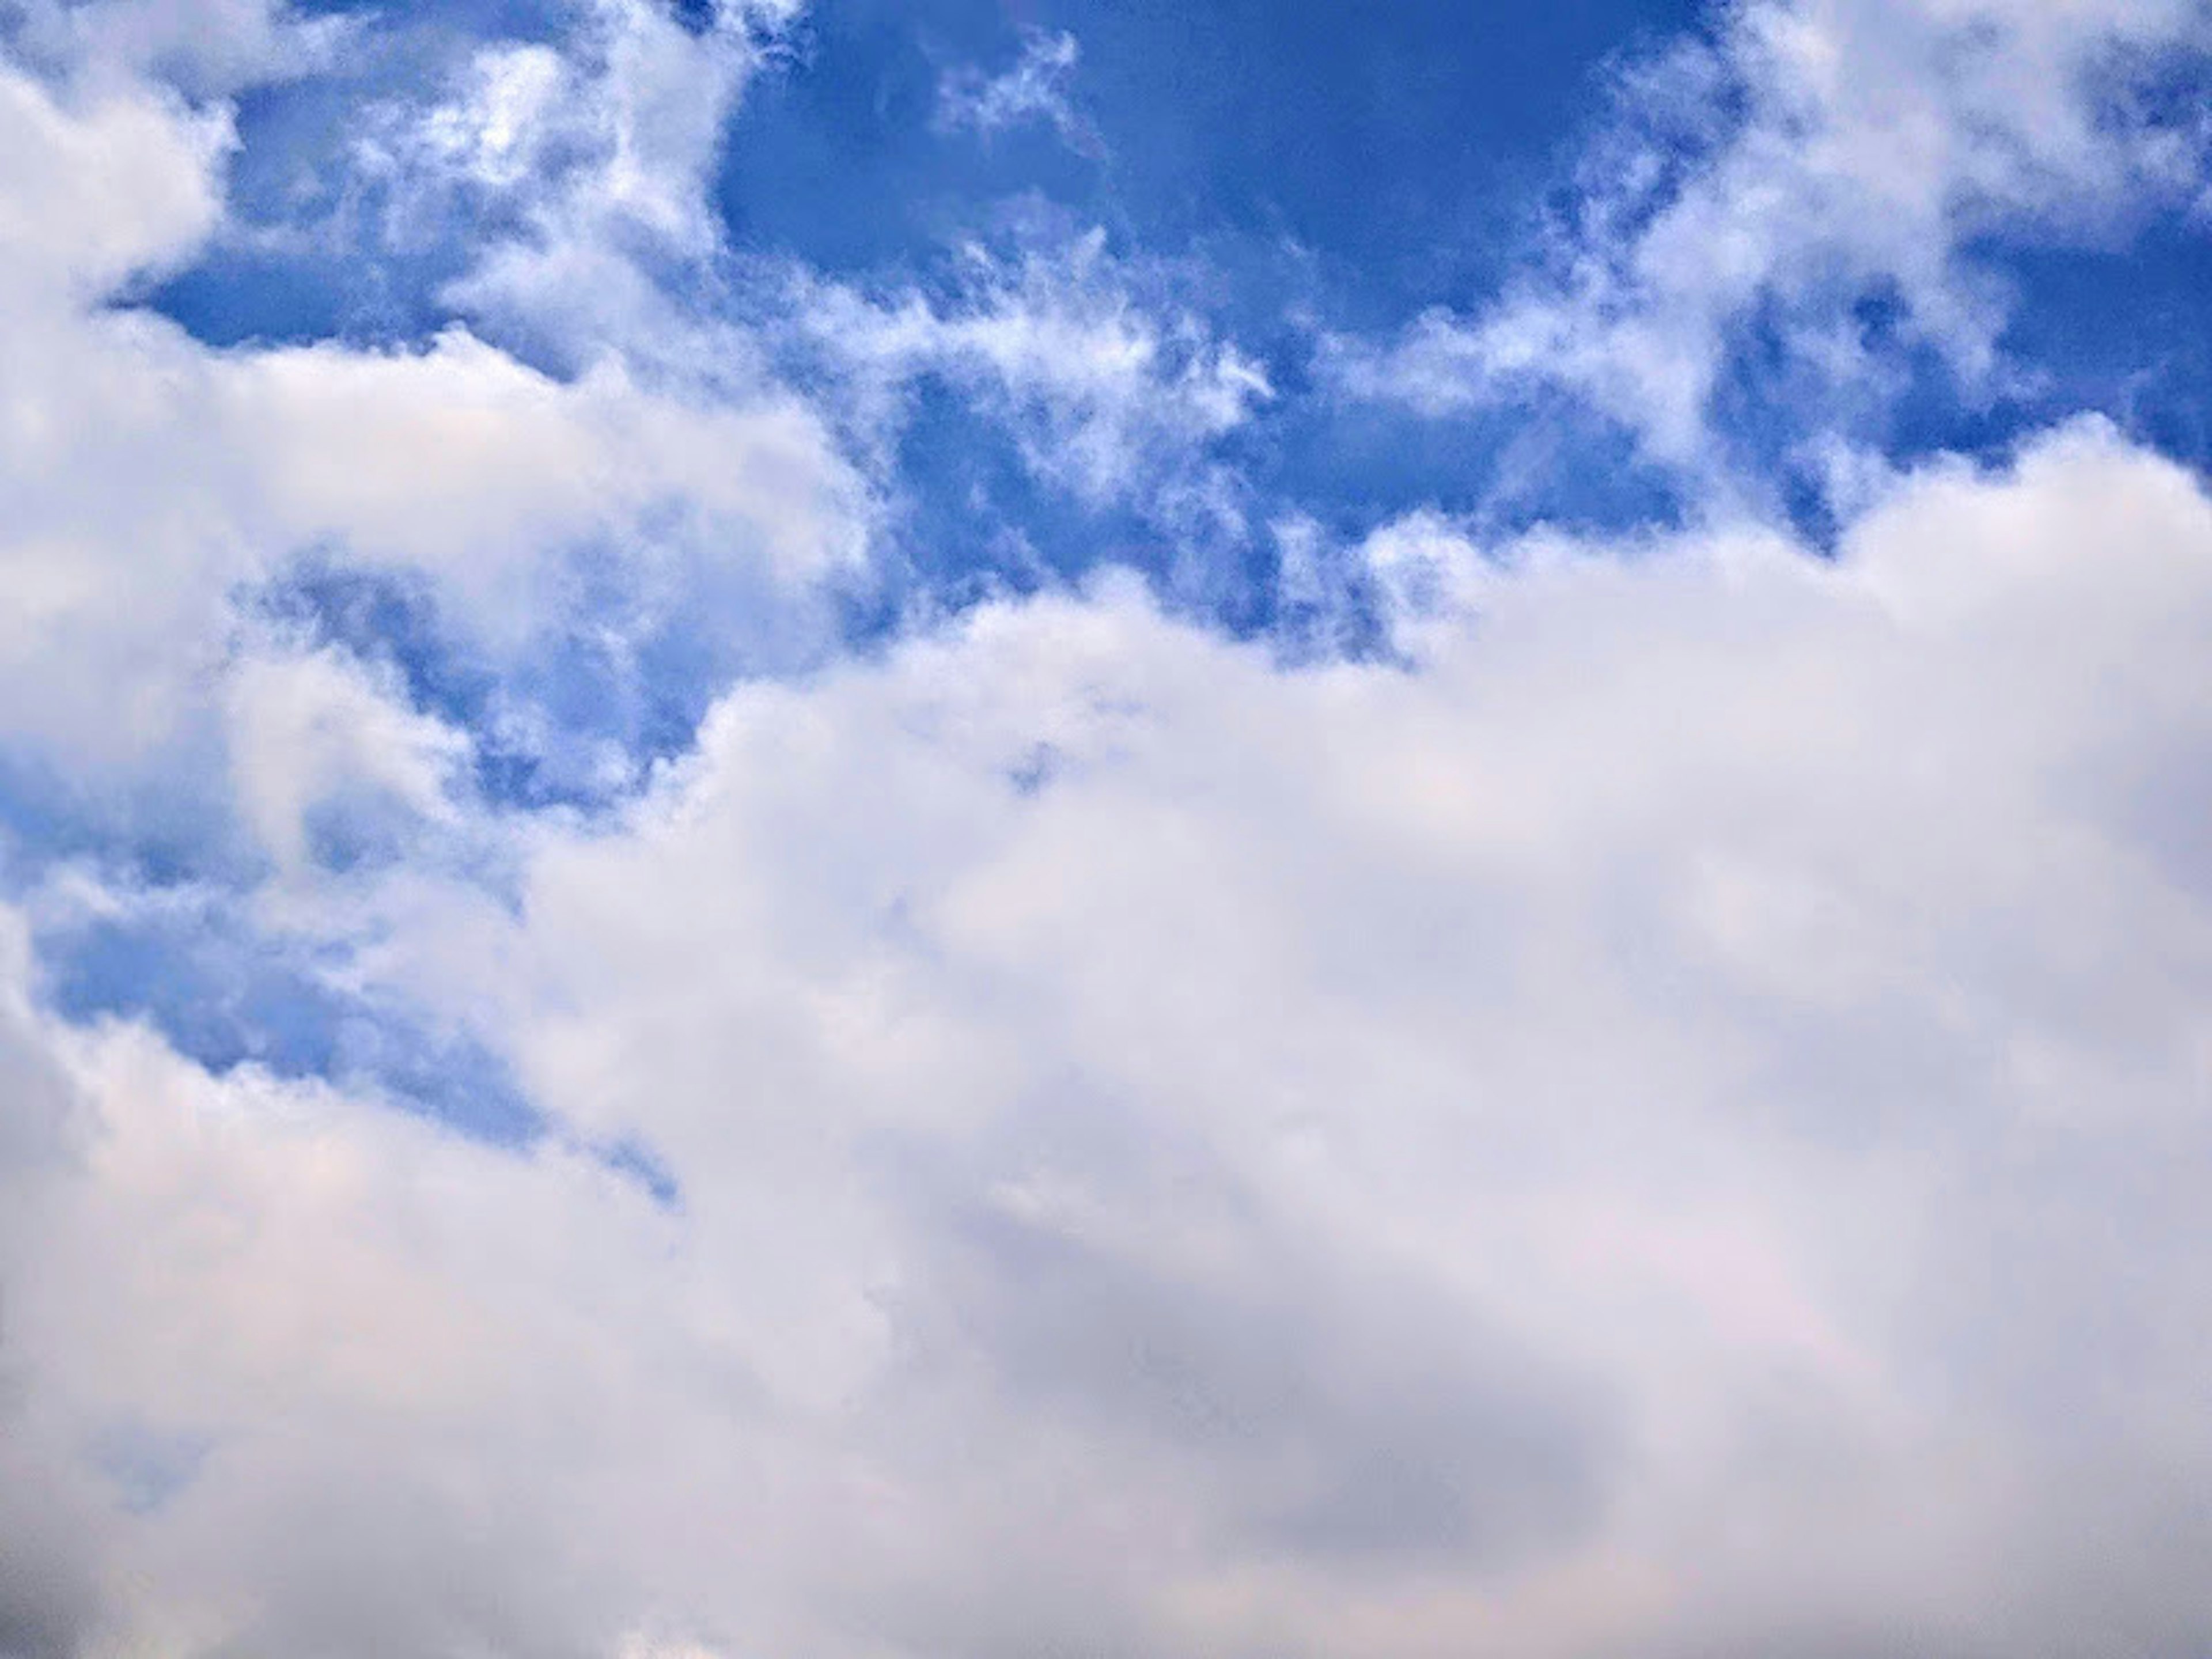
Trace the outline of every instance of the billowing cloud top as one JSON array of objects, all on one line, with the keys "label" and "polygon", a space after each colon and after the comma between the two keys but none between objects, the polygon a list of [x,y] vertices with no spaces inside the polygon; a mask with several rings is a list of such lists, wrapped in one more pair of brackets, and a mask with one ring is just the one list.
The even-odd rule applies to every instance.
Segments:
[{"label": "billowing cloud top", "polygon": [[0,27],[0,1659],[1128,1659],[2196,1656],[2212,1645],[2212,839],[2211,17],[2192,0],[1804,0],[1322,9],[576,0],[370,9],[256,0],[21,0]]}]

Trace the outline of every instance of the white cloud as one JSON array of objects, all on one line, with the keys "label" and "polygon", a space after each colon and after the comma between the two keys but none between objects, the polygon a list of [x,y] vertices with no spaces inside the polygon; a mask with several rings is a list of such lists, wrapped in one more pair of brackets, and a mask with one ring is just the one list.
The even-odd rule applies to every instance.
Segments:
[{"label": "white cloud", "polygon": [[495,43],[478,49],[439,102],[388,104],[356,148],[356,167],[386,192],[386,234],[398,244],[434,243],[465,222],[477,242],[468,270],[444,295],[464,313],[528,338],[538,349],[580,363],[615,349],[678,375],[702,356],[744,355],[736,337],[702,330],[698,318],[665,295],[660,278],[671,268],[696,276],[723,246],[720,223],[711,198],[714,171],[744,88],[801,8],[793,3],[719,5],[705,29],[686,28],[672,7],[652,0],[591,0],[557,45]]},{"label": "white cloud", "polygon": [[1553,231],[1547,270],[1468,313],[1431,312],[1387,349],[1338,340],[1328,358],[1349,390],[1437,413],[1503,402],[1540,383],[1565,386],[1637,431],[1653,458],[1696,471],[1714,465],[1707,416],[1731,331],[1771,304],[1792,358],[1814,369],[1829,400],[1862,392],[1879,373],[1849,312],[1858,299],[1894,297],[1911,335],[1936,349],[1970,392],[2002,390],[2004,290],[1970,255],[1976,237],[2024,230],[2062,238],[2123,231],[2146,213],[2182,206],[2202,185],[2207,160],[2201,131],[2147,112],[2134,92],[2141,69],[2212,47],[2201,8],[2179,0],[1757,0],[1723,14],[1713,44],[1683,46],[1623,77],[1620,123],[1583,160],[1569,218]]},{"label": "white cloud", "polygon": [[[568,553],[603,549],[629,607],[726,634],[858,555],[869,509],[821,414],[738,363],[687,374],[686,350],[737,340],[666,301],[653,273],[719,252],[705,193],[720,128],[781,12],[726,8],[699,37],[643,3],[604,0],[576,47],[499,47],[384,135],[403,197],[499,205],[520,226],[468,290],[580,349],[562,379],[458,329],[413,349],[208,348],[107,297],[200,247],[219,221],[228,120],[154,85],[152,46],[99,84],[0,68],[0,569],[9,759],[43,754],[76,782],[162,765],[228,802],[287,878],[304,874],[319,809],[364,790],[423,823],[495,836],[514,891],[489,895],[428,860],[251,894],[272,926],[354,945],[332,981],[450,1018],[511,1058],[550,1126],[537,1145],[491,1148],[328,1085],[205,1072],[127,1019],[71,1028],[43,1008],[38,921],[131,898],[71,868],[0,923],[0,1650],[69,1658],[487,1652],[623,1659],[1126,1654],[1722,1656],[1911,1648],[2016,1658],[2204,1644],[2207,1087],[2210,1087],[2212,507],[2189,476],[2091,424],[2051,434],[2003,472],[1869,471],[1833,562],[1759,532],[1485,545],[1436,513],[1387,524],[1362,549],[1404,659],[1302,669],[1164,614],[1133,580],[1003,605],[798,681],[738,686],[644,794],[603,821],[470,818],[465,735],[405,703],[396,673],[241,617],[237,597],[304,550],[422,580],[495,660],[571,617]],[[1833,251],[1905,283],[1922,325],[1972,358],[1951,270],[1853,216],[1948,233],[1968,186],[2014,212],[2170,161],[2063,118],[2082,40],[2166,38],[2182,13],[2081,5],[1879,12],[1869,3],[1742,12],[1727,44],[1773,98],[1647,226],[1601,225],[1585,282],[1481,325],[1434,324],[1434,398],[1504,368],[1593,387],[1656,435],[1694,425],[1714,318]],[[1170,522],[1269,389],[1261,370],[1093,237],[976,256],[949,298],[804,284],[807,326],[883,423],[919,376],[941,376],[1006,421],[1039,474]],[[1887,149],[1874,60],[1890,48],[1943,121]],[[1328,601],[1321,526],[1284,517],[1301,599]],[[2002,49],[1962,69],[1928,44],[1979,23]],[[665,1164],[679,1196],[658,1204],[623,1154]]]},{"label": "white cloud", "polygon": [[297,874],[310,860],[310,812],[343,792],[365,790],[389,799],[410,813],[431,821],[450,818],[449,778],[469,749],[466,735],[412,711],[358,665],[328,649],[307,653],[248,656],[232,673],[227,688],[231,764],[242,813],[284,873]]},{"label": "white cloud", "polygon": [[733,638],[766,627],[771,611],[804,627],[791,597],[862,562],[869,510],[864,489],[811,410],[770,386],[650,385],[616,355],[559,380],[456,328],[414,349],[370,350],[337,344],[210,350],[155,314],[107,304],[120,284],[188,258],[219,222],[227,117],[191,113],[144,82],[117,82],[95,93],[58,89],[0,64],[0,293],[9,308],[12,346],[1,367],[0,565],[15,602],[0,624],[0,677],[17,743],[94,770],[155,758],[208,709],[204,690],[227,649],[232,599],[312,550],[427,579],[459,631],[501,659],[569,622],[569,560],[584,550],[624,569],[632,624],[722,615]]},{"label": "white cloud", "polygon": [[1015,66],[994,77],[970,65],[947,71],[939,80],[937,118],[940,129],[970,129],[987,137],[1031,120],[1049,125],[1069,147],[1083,155],[1103,155],[1103,142],[1069,99],[1067,87],[1080,58],[1079,43],[1072,33],[1027,33]]},{"label": "white cloud", "polygon": [[342,14],[302,16],[284,0],[21,0],[9,8],[14,46],[20,53],[73,76],[100,81],[125,76],[156,78],[195,98],[225,98],[244,88],[325,69],[359,32],[356,20]]},{"label": "white cloud", "polygon": [[7,163],[0,199],[5,257],[0,258],[0,295],[14,307],[100,297],[126,277],[173,263],[201,242],[221,215],[213,168],[230,139],[229,122],[219,113],[194,115],[143,86],[57,90],[9,69],[0,58],[0,151]]},{"label": "white cloud", "polygon": [[[2009,1656],[2185,1647],[2206,1633],[2203,1261],[2212,876],[2200,836],[2212,711],[2199,659],[2212,612],[2212,504],[2176,469],[2082,426],[1992,476],[1946,465],[1899,482],[1825,562],[1768,537],[1693,535],[1635,556],[1554,540],[1477,550],[1432,520],[1393,532],[1416,669],[1343,665],[1298,672],[1160,615],[1133,585],[1005,606],[811,683],[732,692],[685,762],[614,831],[534,830],[518,908],[408,917],[381,962],[416,995],[484,1010],[560,1130],[528,1155],[478,1148],[318,1088],[209,1079],[131,1027],[70,1033],[29,1011],[20,945],[0,985],[0,1063],[43,1079],[7,1115],[9,1469],[52,1498],[35,1522],[0,1498],[0,1560],[47,1559],[28,1592],[0,1573],[1,1628],[88,1632],[59,1651],[641,1652],[1016,1655],[1105,1641],[1124,1653],[1723,1655],[1916,1646]],[[81,1448],[117,1421],[209,1443],[193,1477],[136,1516]],[[573,1149],[632,1136],[667,1163],[683,1193],[672,1211]]]},{"label": "white cloud", "polygon": [[911,292],[876,297],[837,283],[800,278],[793,302],[795,325],[848,381],[876,422],[894,419],[896,398],[921,375],[940,375],[1007,425],[1030,469],[1092,503],[1135,501],[1175,508],[1202,495],[1208,445],[1237,428],[1274,394],[1264,369],[1189,310],[1159,297],[1146,272],[1115,258],[1102,228],[1067,236],[1030,235],[1008,253],[974,242],[957,249],[957,290],[946,301]]}]

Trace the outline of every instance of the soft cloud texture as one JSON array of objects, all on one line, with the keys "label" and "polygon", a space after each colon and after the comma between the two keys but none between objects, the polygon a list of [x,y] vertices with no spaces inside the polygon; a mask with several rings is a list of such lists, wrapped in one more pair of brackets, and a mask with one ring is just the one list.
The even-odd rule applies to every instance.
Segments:
[{"label": "soft cloud texture", "polygon": [[1066,86],[1080,59],[1079,44],[1073,34],[1033,33],[1024,40],[1019,58],[1012,68],[994,77],[969,66],[946,73],[939,82],[938,121],[949,130],[971,129],[987,138],[1010,127],[1036,119],[1050,125],[1070,147],[1084,154],[1099,154],[1102,141],[1070,100]]},{"label": "soft cloud texture", "polygon": [[1165,518],[1200,516],[1222,507],[1210,446],[1243,424],[1273,393],[1264,368],[1169,295],[1170,276],[1115,258],[1103,228],[1067,234],[1051,226],[1024,228],[1010,250],[974,241],[955,249],[950,294],[941,301],[912,289],[872,297],[848,286],[801,280],[790,301],[796,331],[860,412],[865,428],[896,427],[905,393],[927,376],[951,385],[1012,435],[1030,471],[1088,505],[1129,504]]},{"label": "soft cloud texture", "polygon": [[[12,1145],[11,1458],[62,1498],[30,1536],[57,1564],[12,1617],[88,1650],[605,1652],[664,1638],[729,1653],[1024,1653],[1100,1638],[1128,1652],[1691,1654],[1920,1648],[1950,1652],[2178,1651],[2212,1620],[2199,1586],[2207,1238],[2201,1211],[2212,923],[2197,820],[2212,708],[2196,659],[2212,609],[2212,507],[2188,478],[2090,426],[2053,438],[2001,477],[1940,468],[1903,483],[1826,565],[1761,535],[1700,537],[1635,558],[1542,542],[1485,553],[1430,532],[1394,560],[1435,567],[1407,637],[1422,665],[1289,672],[1161,616],[1129,587],[1001,608],[809,687],[739,691],[618,832],[540,840],[516,915],[419,916],[386,965],[478,1005],[574,1143],[648,1146],[681,1186],[672,1209],[580,1151],[501,1153],[316,1087],[210,1079],[134,1028],[64,1032],[17,1003],[9,1064],[44,1082]],[[84,1449],[121,1424],[207,1449],[173,1491],[134,1510]]]},{"label": "soft cloud texture", "polygon": [[741,0],[711,6],[697,30],[653,0],[591,0],[558,44],[498,44],[480,48],[457,72],[447,96],[428,106],[395,100],[356,149],[356,167],[386,195],[386,235],[400,246],[436,243],[472,220],[490,229],[478,256],[447,295],[464,312],[511,330],[556,356],[586,361],[611,344],[637,353],[685,320],[660,291],[663,274],[694,273],[721,247],[720,229],[708,198],[712,170],[739,95],[793,7]]},{"label": "soft cloud texture", "polygon": [[161,77],[192,97],[222,97],[253,86],[326,69],[357,32],[343,13],[304,17],[283,0],[99,0],[98,3],[70,3],[69,0],[17,0],[4,20],[14,28],[15,48],[33,61],[77,76],[101,81],[122,74]]},{"label": "soft cloud texture", "polygon": [[102,303],[129,277],[182,259],[216,222],[226,124],[219,112],[190,113],[149,86],[54,88],[19,72],[0,71],[0,117],[15,132],[0,187],[0,219],[23,228],[0,258],[0,283],[18,329],[0,381],[11,434],[0,475],[9,508],[1,555],[15,603],[0,634],[0,678],[16,711],[12,737],[87,761],[133,761],[174,738],[201,702],[195,690],[223,652],[227,604],[305,554],[332,546],[368,566],[419,574],[495,659],[571,626],[572,562],[586,554],[627,574],[635,629],[645,631],[742,590],[749,605],[852,568],[863,535],[864,494],[811,410],[769,387],[734,402],[713,392],[653,389],[612,356],[565,380],[551,377],[456,327],[415,349],[360,349],[330,343],[214,352],[157,316]]},{"label": "soft cloud texture", "polygon": [[[2195,41],[2202,12],[2160,3],[1753,3],[1647,70],[1590,160],[1547,270],[1310,374],[1242,343],[1193,252],[1026,202],[892,271],[833,270],[739,242],[720,171],[752,85],[807,38],[792,8],[579,0],[509,37],[447,40],[349,136],[325,236],[372,260],[440,253],[419,331],[212,346],[150,298],[158,278],[246,242],[230,187],[264,94],[379,25],[118,1],[9,13],[0,60],[0,1658],[1024,1659],[1048,1653],[1551,1659],[2191,1655],[2211,1641],[2212,1334],[2212,506],[2199,477],[2093,414],[2039,432],[1997,463],[1855,453],[1832,548],[1814,551],[1714,488],[1681,526],[1507,536],[1389,485],[1316,501],[1254,466],[1280,404],[1356,391],[1442,410],[1542,383],[1589,398],[1686,472],[1725,477],[1706,407],[1735,331],[1776,303],[1795,350],[1874,288],[1966,379],[2007,372],[1966,244],[1978,226],[2068,228],[2202,191],[2188,122],[2118,97]],[[1111,520],[1147,544],[1018,600],[980,580],[880,616],[915,429],[1001,438],[1075,543]],[[992,131],[1060,109],[1075,37],[1039,27],[1008,77],[952,76],[916,119]],[[1238,639],[1180,572],[1248,554],[1272,538],[1274,629]],[[929,533],[981,542],[1006,529],[981,499]]]},{"label": "soft cloud texture", "polygon": [[1655,459],[1695,471],[1712,461],[1711,404],[1727,356],[1751,325],[1774,326],[1787,362],[1831,402],[1880,394],[1894,366],[1869,351],[1863,306],[1894,304],[1907,331],[1977,396],[2002,389],[2006,282],[1975,246],[1990,236],[2097,236],[2191,202],[2204,168],[2204,131],[2172,107],[2170,77],[2201,71],[2212,40],[2203,8],[2186,0],[1973,0],[1916,5],[1891,0],[1757,0],[1721,14],[1711,41],[1683,46],[1622,74],[1618,129],[1586,159],[1552,242],[1547,270],[1470,313],[1432,309],[1386,349],[1338,342],[1329,360],[1350,391],[1439,413],[1511,399],[1534,385],[1562,386],[1632,429]]}]

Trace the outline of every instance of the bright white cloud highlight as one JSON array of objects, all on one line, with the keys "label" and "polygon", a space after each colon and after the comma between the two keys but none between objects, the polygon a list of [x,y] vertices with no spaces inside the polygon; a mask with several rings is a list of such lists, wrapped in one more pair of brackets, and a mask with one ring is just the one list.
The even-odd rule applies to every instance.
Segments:
[{"label": "bright white cloud highlight", "polygon": [[[710,197],[714,169],[744,88],[799,7],[776,0],[726,0],[695,31],[658,0],[589,0],[557,45],[498,43],[477,50],[440,100],[392,102],[356,149],[358,172],[386,193],[386,236],[398,246],[434,246],[462,228],[483,240],[470,270],[450,287],[447,302],[567,361],[584,362],[612,348],[651,359],[669,370],[697,349],[695,319],[665,296],[659,278],[671,268],[695,276],[723,247],[720,221]],[[500,226],[488,234],[473,228],[479,219]],[[733,343],[725,335],[712,348],[726,354]]]}]

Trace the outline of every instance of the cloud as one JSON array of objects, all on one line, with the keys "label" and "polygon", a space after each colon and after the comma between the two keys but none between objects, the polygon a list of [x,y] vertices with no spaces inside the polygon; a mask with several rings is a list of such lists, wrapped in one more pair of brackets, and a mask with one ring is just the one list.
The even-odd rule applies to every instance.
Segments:
[{"label": "cloud", "polygon": [[162,81],[195,99],[226,98],[245,88],[323,70],[361,33],[357,22],[343,15],[302,15],[284,0],[22,0],[1,23],[14,50],[33,61],[73,76],[98,80],[126,75]]},{"label": "cloud", "polygon": [[867,494],[811,410],[757,378],[738,387],[654,385],[615,355],[559,380],[456,327],[416,346],[368,349],[333,343],[216,351],[113,295],[133,279],[185,260],[218,224],[228,118],[220,108],[194,113],[143,82],[79,92],[0,65],[0,120],[13,134],[0,174],[0,223],[20,225],[0,264],[17,342],[0,374],[11,428],[0,483],[8,507],[0,561],[16,602],[0,629],[0,684],[10,688],[15,744],[101,773],[157,758],[208,714],[207,677],[220,673],[237,601],[313,553],[427,580],[454,629],[506,670],[584,620],[575,614],[580,560],[623,572],[626,605],[587,623],[611,641],[639,641],[718,616],[732,642],[807,627],[805,595],[861,568],[867,532]]},{"label": "cloud", "polygon": [[[0,60],[0,1653],[878,1659],[941,1654],[1683,1656],[2184,1652],[2208,1638],[2204,1103],[2210,1070],[2212,507],[2198,478],[2092,419],[2045,432],[1999,465],[1860,459],[1832,550],[1816,554],[1714,496],[1690,529],[1492,538],[1479,514],[1267,501],[1237,462],[1279,389],[1177,264],[1035,210],[912,282],[740,258],[713,198],[720,146],[794,9],[589,0],[543,40],[472,41],[368,125],[347,188],[459,272],[421,338],[211,348],[132,297],[227,234],[242,86],[298,70],[315,28],[256,5],[43,9]],[[1826,309],[1885,284],[1962,376],[2002,374],[1966,245],[1978,228],[2165,202],[2196,165],[2179,125],[2129,106],[2132,53],[2190,40],[2197,15],[2147,0],[1918,8],[1808,0],[1733,12],[1712,40],[1639,70],[1548,276],[1336,366],[1344,384],[1443,410],[1540,382],[1595,401],[1678,467],[1721,471],[1710,392],[1745,310],[1782,304],[1792,347],[1863,370]],[[1278,549],[1279,635],[1245,641],[1123,571],[915,617],[841,653],[839,601],[869,580],[924,388],[948,390],[1066,500],[1201,562],[1255,515]],[[948,78],[940,119],[989,132],[1064,108],[1073,40],[1034,34],[1010,76]]]},{"label": "cloud", "polygon": [[[400,96],[378,108],[350,159],[358,184],[381,203],[386,241],[402,249],[463,240],[469,264],[441,296],[459,311],[567,362],[584,362],[613,349],[671,371],[699,351],[698,316],[668,289],[696,282],[725,240],[711,197],[714,168],[745,86],[769,59],[775,40],[800,9],[794,4],[720,4],[696,30],[657,0],[592,0],[554,44],[497,42],[477,48],[434,100]],[[734,343],[725,335],[713,347],[726,355]]]},{"label": "cloud", "polygon": [[1079,43],[1072,33],[1034,31],[1025,33],[1020,55],[1013,67],[994,77],[973,66],[962,66],[943,74],[938,87],[937,125],[945,131],[971,130],[987,138],[1033,119],[1048,125],[1069,148],[1085,155],[1099,156],[1105,153],[1102,138],[1068,99],[1067,85],[1080,59]]},{"label": "cloud", "polygon": [[[1965,1655],[2081,1652],[2121,1630],[2154,1652],[2204,1633],[2200,1191],[2212,889],[2197,825],[2212,715],[2197,659],[2212,611],[2212,507],[2187,475],[2090,424],[2051,436],[1996,473],[1944,463],[1900,480],[1823,561],[1764,533],[1702,532],[1631,551],[1551,538],[1477,548],[1433,520],[1393,533],[1406,665],[1279,666],[1159,611],[1131,584],[994,606],[807,683],[742,687],[618,827],[533,830],[518,905],[400,917],[379,970],[477,1011],[560,1130],[525,1156],[460,1139],[318,1084],[209,1077],[131,1024],[72,1031],[31,1008],[21,943],[8,961],[6,1064],[46,1080],[9,1118],[6,1459],[53,1500],[38,1534],[78,1650],[1017,1653],[1109,1638],[1121,1652],[1742,1654],[1917,1647]],[[179,1488],[136,1513],[97,1454],[118,1422],[207,1448]],[[647,1146],[681,1187],[671,1207],[581,1148]]]},{"label": "cloud", "polygon": [[2204,170],[2203,137],[2154,90],[2212,49],[2200,8],[2162,0],[2102,0],[2058,7],[2013,0],[1924,6],[1884,0],[1763,0],[1723,13],[1709,40],[1679,46],[1621,74],[1617,124],[1582,157],[1564,214],[1548,232],[1545,268],[1470,310],[1431,309],[1388,345],[1337,340],[1323,356],[1350,392],[1439,414],[1510,403],[1534,386],[1564,387],[1636,432],[1651,457],[1693,473],[1717,471],[1714,398],[1730,353],[1762,325],[1779,334],[1783,362],[1764,379],[1804,378],[1814,436],[1846,428],[1853,400],[1881,400],[1899,369],[1896,350],[1871,341],[1861,306],[1894,306],[1906,344],[1925,347],[1973,397],[2005,391],[2009,372],[2000,346],[2008,307],[2002,276],[1976,246],[2022,231],[2046,241],[2112,235],[2187,203]]},{"label": "cloud", "polygon": [[1244,423],[1274,395],[1265,369],[1190,307],[1175,303],[1165,273],[1115,257],[1103,228],[1062,234],[1048,226],[1024,230],[1009,248],[973,240],[957,248],[950,294],[939,299],[910,289],[874,295],[854,286],[799,277],[788,304],[793,330],[870,426],[896,425],[902,397],[926,375],[950,384],[1012,434],[1030,471],[1090,505],[1133,502],[1168,514],[1206,507],[1209,447]]},{"label": "cloud", "polygon": [[282,871],[296,874],[307,865],[314,811],[350,794],[383,799],[404,813],[434,821],[447,817],[450,777],[469,747],[466,736],[411,710],[347,658],[328,649],[307,653],[249,657],[233,672],[227,687],[231,757],[240,810]]},{"label": "cloud", "polygon": [[6,258],[0,262],[0,286],[13,307],[98,298],[127,277],[173,263],[200,243],[222,211],[212,171],[231,135],[221,113],[194,116],[143,87],[57,89],[0,65],[0,120],[8,161],[0,209],[8,233]]}]

